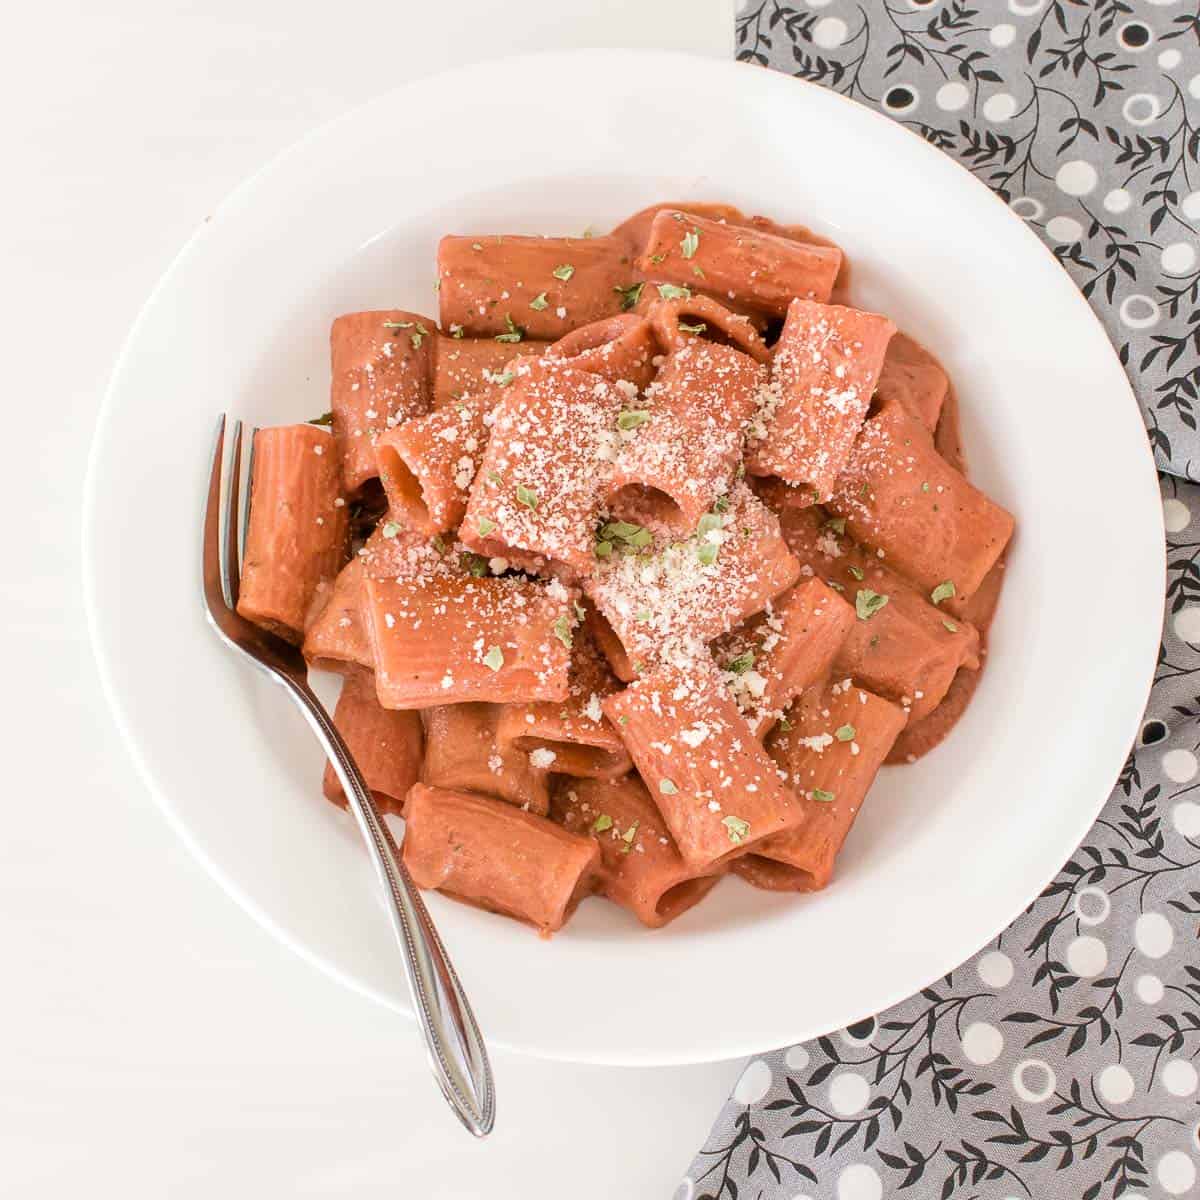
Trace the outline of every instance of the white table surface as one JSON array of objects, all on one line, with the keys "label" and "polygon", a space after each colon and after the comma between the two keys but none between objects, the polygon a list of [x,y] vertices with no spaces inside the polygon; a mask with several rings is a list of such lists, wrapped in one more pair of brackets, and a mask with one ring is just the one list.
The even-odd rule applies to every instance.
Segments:
[{"label": "white table surface", "polygon": [[[493,1138],[476,1145],[461,1133],[432,1086],[412,1027],[326,979],[269,938],[220,892],[169,833],[125,753],[101,695],[84,625],[79,578],[79,514],[86,457],[99,402],[114,356],[144,297],[190,232],[239,180],[312,127],[422,72],[514,51],[577,45],[665,45],[726,57],[732,50],[731,0],[346,0],[61,0],[6,8],[0,63],[0,281],[8,442],[3,487],[9,551],[0,572],[8,668],[17,667],[5,709],[6,809],[0,839],[0,1192],[11,1197],[291,1197],[668,1197],[737,1074],[737,1063],[640,1071],[564,1066],[496,1053],[500,1118]],[[152,447],[130,446],[130,469]]]}]

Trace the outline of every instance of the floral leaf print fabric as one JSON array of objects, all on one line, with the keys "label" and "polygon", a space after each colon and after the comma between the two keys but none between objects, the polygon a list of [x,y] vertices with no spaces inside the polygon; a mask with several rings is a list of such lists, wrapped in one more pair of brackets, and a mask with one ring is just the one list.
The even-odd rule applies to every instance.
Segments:
[{"label": "floral leaf print fabric", "polygon": [[1013,925],[969,962],[899,1006],[853,1027],[751,1060],[676,1193],[677,1200],[875,1200],[894,1196],[925,1200],[1114,1200],[1128,1192],[1170,1197],[1200,1194],[1200,486],[1200,445],[1196,410],[1200,359],[1200,4],[1188,0],[748,0],[737,15],[737,56],[821,84],[889,114],[978,174],[1042,236],[1104,322],[1137,393],[1161,476],[1169,554],[1165,622],[1154,687],[1142,731],[1100,820],[1047,889]]}]

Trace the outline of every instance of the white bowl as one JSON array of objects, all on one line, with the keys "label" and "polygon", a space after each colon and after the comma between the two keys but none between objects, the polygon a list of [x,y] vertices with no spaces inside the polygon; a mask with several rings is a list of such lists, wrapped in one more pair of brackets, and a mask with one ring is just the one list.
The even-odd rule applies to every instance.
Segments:
[{"label": "white bowl", "polygon": [[839,1028],[900,1000],[962,962],[1027,905],[1078,844],[1110,791],[1135,732],[1150,682],[1160,624],[1164,559],[1157,483],[1137,407],[1107,338],[1076,288],[1025,224],[966,171],[898,125],[827,91],[758,68],[660,53],[587,50],[493,62],[413,83],[317,131],[239,188],[192,238],[146,304],[121,355],[96,433],[85,511],[85,569],[91,627],[108,694],[125,739],[165,813],[220,884],[278,937],[348,985],[407,1012],[400,963],[354,828],[320,796],[321,755],[285,698],[222,648],[201,617],[198,565],[201,499],[215,414],[224,408],[257,425],[302,420],[328,408],[328,323],[342,311],[396,306],[435,312],[434,249],[442,232],[575,232],[603,228],[653,200],[723,200],[834,236],[852,258],[857,301],[887,313],[944,359],[961,393],[973,479],[1016,514],[1018,528],[984,681],[952,738],[913,767],[883,771],[824,893],[798,898],[756,892],[732,878],[670,928],[650,934],[618,908],[593,900],[549,943],[523,926],[432,896],[429,903],[492,1043],[567,1060],[638,1064],[703,1061],[754,1052]]}]

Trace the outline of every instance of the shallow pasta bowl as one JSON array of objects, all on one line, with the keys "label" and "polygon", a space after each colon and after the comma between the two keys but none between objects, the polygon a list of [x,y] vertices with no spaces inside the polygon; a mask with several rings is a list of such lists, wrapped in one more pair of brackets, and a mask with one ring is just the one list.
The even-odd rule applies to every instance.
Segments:
[{"label": "shallow pasta bowl", "polygon": [[303,420],[327,408],[329,321],[343,311],[396,307],[436,312],[434,248],[443,231],[576,233],[604,228],[653,200],[718,200],[818,229],[849,252],[857,303],[885,312],[942,358],[959,388],[972,479],[1017,515],[1018,529],[984,679],[969,713],[944,745],[910,768],[884,769],[825,892],[804,898],[760,893],[731,878],[671,927],[650,934],[613,906],[587,901],[564,932],[545,943],[523,926],[432,896],[429,904],[492,1042],[569,1060],[639,1064],[716,1060],[798,1040],[853,1022],[912,993],[970,956],[1033,899],[1081,839],[1110,791],[1137,726],[1151,678],[1161,616],[1162,534],[1156,480],[1135,401],[1106,336],[1075,288],[1029,229],[967,172],[897,125],[831,93],[757,68],[658,53],[600,51],[538,56],[476,66],[409,85],[314,133],[238,189],[196,233],[145,305],[118,363],[96,434],[85,511],[86,586],[92,631],[107,691],[124,737],[165,814],[222,886],[277,936],[347,985],[404,1010],[404,984],[368,866],[347,816],[320,798],[320,755],[299,720],[215,644],[200,614],[194,542],[212,414],[225,407],[255,425]]}]

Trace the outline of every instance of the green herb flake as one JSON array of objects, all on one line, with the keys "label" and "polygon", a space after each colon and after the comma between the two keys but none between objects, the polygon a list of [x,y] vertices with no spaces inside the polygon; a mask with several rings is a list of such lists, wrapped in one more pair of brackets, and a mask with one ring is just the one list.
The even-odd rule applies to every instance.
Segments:
[{"label": "green herb flake", "polygon": [[498,672],[504,664],[504,656],[499,646],[494,645],[489,650],[483,659],[483,664],[494,672]]},{"label": "green herb flake", "polygon": [[737,656],[727,664],[726,670],[735,674],[743,674],[753,668],[755,661],[755,653],[751,650],[747,650]]},{"label": "green herb flake", "polygon": [[702,279],[706,278],[704,271],[699,265],[694,264],[692,268],[693,274]]},{"label": "green herb flake", "polygon": [[544,291],[540,293],[529,302],[529,307],[536,311],[543,311],[548,307],[549,303]]},{"label": "green herb flake", "polygon": [[521,341],[524,336],[524,329],[516,324],[513,319],[511,313],[505,313],[506,332],[495,336],[495,341],[503,343],[516,343]]},{"label": "green herb flake", "polygon": [[678,327],[681,331],[697,335],[704,333],[707,328],[706,322],[698,322],[694,324],[690,324],[680,321]]},{"label": "green herb flake", "polygon": [[729,510],[730,500],[727,495],[721,495],[716,498],[713,503],[713,512],[722,514]]},{"label": "green herb flake", "polygon": [[859,588],[856,594],[855,605],[858,618],[865,621],[884,608],[890,599],[887,595],[877,593],[868,588]]},{"label": "green herb flake", "polygon": [[635,820],[629,828],[621,836],[621,840],[623,844],[620,848],[620,853],[624,854],[628,854],[632,848],[640,822]]},{"label": "green herb flake", "polygon": [[678,793],[679,789],[675,782],[668,778],[664,778],[659,781],[659,789],[662,794],[667,795],[674,795]]},{"label": "green herb flake", "polygon": [[620,413],[617,420],[618,428],[623,431],[630,431],[636,429],[651,419],[651,412],[644,410],[628,410]]},{"label": "green herb flake", "polygon": [[571,649],[573,645],[573,638],[572,627],[570,622],[566,615],[560,615],[554,622],[552,627],[554,635],[567,649]]},{"label": "green herb flake", "polygon": [[636,548],[641,549],[649,545],[652,540],[652,536],[649,530],[642,528],[626,540],[629,545]]},{"label": "green herb flake", "polygon": [[827,580],[827,586],[840,593],[844,593],[846,589],[841,583],[833,580]]},{"label": "green herb flake", "polygon": [[651,621],[653,617],[653,614],[651,610],[647,608],[641,608],[635,614],[636,620],[643,623],[647,623]]},{"label": "green herb flake", "polygon": [[694,257],[699,247],[699,232],[694,229],[686,232],[680,243],[683,256],[686,260]]},{"label": "green herb flake", "polygon": [[596,833],[602,833],[612,828],[613,824],[613,820],[608,814],[600,813],[595,819],[591,827],[591,832]]},{"label": "green herb flake", "polygon": [[484,517],[479,520],[477,524],[477,530],[480,537],[486,537],[496,529],[496,523],[488,518]]},{"label": "green herb flake", "polygon": [[382,323],[384,328],[393,329],[405,329],[412,328],[414,323],[410,321],[406,322],[400,322],[386,321]]},{"label": "green herb flake", "polygon": [[401,526],[397,523],[393,521],[389,521],[383,525],[381,532],[383,537],[390,539],[395,538],[401,530]]},{"label": "green herb flake", "polygon": [[552,271],[553,276],[561,281],[566,282],[570,280],[575,272],[575,267],[571,264],[561,264]]},{"label": "green herb flake", "polygon": [[618,719],[618,724],[622,726],[627,725],[629,721],[629,717],[626,715],[621,715]]},{"label": "green herb flake", "polygon": [[464,551],[460,553],[459,558],[460,566],[470,574],[476,577],[486,577],[488,573],[488,563],[487,559],[476,553]]},{"label": "green herb flake", "polygon": [[942,620],[943,627],[952,633],[958,633],[958,626],[951,620],[944,618]]},{"label": "green herb flake", "polygon": [[811,793],[812,800],[826,803],[835,801],[835,794],[826,790],[818,788],[814,788]]},{"label": "green herb flake", "polygon": [[665,260],[666,254],[657,254],[651,256],[649,261],[655,265],[659,264]]},{"label": "green herb flake", "polygon": [[515,492],[518,502],[532,510],[537,510],[538,504],[538,497],[536,491],[527,487],[521,483],[516,486]]},{"label": "green herb flake", "polygon": [[586,615],[586,611],[582,604],[577,601],[573,603],[573,608],[576,616],[579,621],[583,621]]},{"label": "green herb flake", "polygon": [[844,724],[835,731],[835,736],[839,742],[848,742],[853,741],[856,736],[856,729],[854,725],[850,724]]},{"label": "green herb flake", "polygon": [[697,535],[702,538],[711,532],[722,528],[723,523],[721,517],[716,513],[706,513],[701,517],[697,527]]},{"label": "green herb flake", "polygon": [[852,565],[847,568],[849,572],[855,580],[862,581],[865,577],[864,572],[858,567]]},{"label": "green herb flake", "polygon": [[326,412],[317,417],[309,419],[308,424],[320,426],[332,426],[333,412]]},{"label": "green herb flake", "polygon": [[921,489],[922,493],[928,493],[930,490],[930,485],[927,481],[921,483]]},{"label": "green herb flake", "polygon": [[645,285],[644,282],[637,282],[625,287],[615,286],[613,290],[622,296],[621,311],[628,311],[634,308],[639,302]]},{"label": "green herb flake", "polygon": [[823,528],[830,530],[839,535],[844,535],[846,530],[846,523],[844,517],[832,517],[825,522]]},{"label": "green herb flake", "polygon": [[667,283],[657,284],[657,289],[661,298],[665,300],[687,300],[691,298],[691,292],[689,288]]},{"label": "green herb flake", "polygon": [[494,385],[501,387],[508,387],[513,381],[516,375],[511,371],[506,371],[492,376],[491,381]]},{"label": "green herb flake", "polygon": [[444,555],[447,549],[446,544],[441,534],[436,534],[431,540],[432,545],[439,555]]},{"label": "green herb flake", "polygon": [[955,585],[952,580],[945,580],[934,588],[931,593],[931,599],[934,605],[938,605],[943,601],[954,597],[956,593]]},{"label": "green herb flake", "polygon": [[601,537],[607,539],[615,539],[628,541],[644,531],[642,526],[620,520],[605,524],[601,530]]},{"label": "green herb flake", "polygon": [[715,562],[718,554],[718,546],[711,542],[706,541],[697,546],[696,555],[701,564],[706,566],[711,565]]},{"label": "green herb flake", "polygon": [[744,841],[750,830],[750,826],[748,822],[734,815],[728,815],[722,818],[722,823],[725,827],[730,841],[735,844],[739,844]]},{"label": "green herb flake", "polygon": [[779,718],[778,725],[778,729],[785,732],[790,731],[793,727],[792,722],[785,716]]},{"label": "green herb flake", "polygon": [[606,559],[611,556],[613,549],[612,541],[602,540],[597,542],[594,548],[595,557],[602,559]]},{"label": "green herb flake", "polygon": [[494,470],[489,470],[486,474],[486,478],[493,483],[499,484],[503,482],[500,474]]},{"label": "green herb flake", "polygon": [[878,645],[879,639],[878,635],[873,635],[870,640],[869,645],[870,648],[873,648]]},{"label": "green herb flake", "polygon": [[451,337],[455,339],[463,339],[465,331],[464,328],[461,324],[453,323],[449,327],[450,329]]}]

